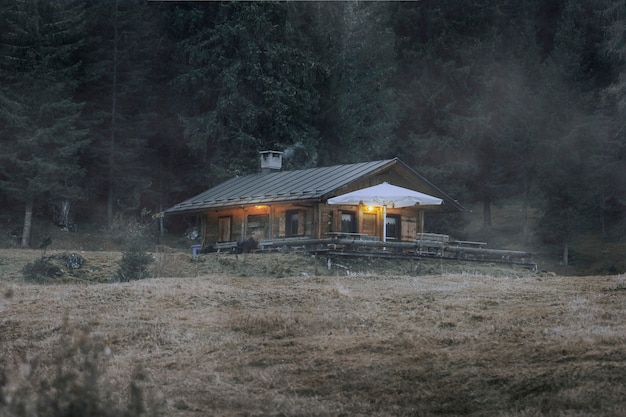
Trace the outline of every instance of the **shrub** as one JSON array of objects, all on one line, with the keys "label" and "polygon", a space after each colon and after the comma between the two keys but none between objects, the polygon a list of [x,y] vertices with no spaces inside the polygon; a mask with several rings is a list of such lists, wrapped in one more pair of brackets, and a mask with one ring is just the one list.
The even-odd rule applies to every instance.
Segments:
[{"label": "shrub", "polygon": [[38,246],[42,251],[41,258],[27,264],[23,267],[22,271],[25,281],[37,283],[47,283],[50,279],[62,276],[64,272],[61,268],[51,262],[49,257],[45,256],[48,246],[52,243],[52,239],[46,235],[42,240]]},{"label": "shrub", "polygon": [[153,260],[151,256],[146,252],[141,238],[137,238],[131,240],[124,252],[118,269],[115,275],[115,280],[121,282],[127,282],[133,280],[138,280],[147,277],[148,273],[148,266]]},{"label": "shrub", "polygon": [[53,264],[50,259],[42,256],[42,257],[32,262],[28,263],[23,267],[22,271],[25,281],[36,283],[45,283],[64,274],[64,271],[59,267]]}]

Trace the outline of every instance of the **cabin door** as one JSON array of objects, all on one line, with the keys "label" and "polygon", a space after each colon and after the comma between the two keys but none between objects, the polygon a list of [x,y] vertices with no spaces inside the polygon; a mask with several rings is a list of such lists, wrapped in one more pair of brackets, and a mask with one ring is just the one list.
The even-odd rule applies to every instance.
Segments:
[{"label": "cabin door", "polygon": [[353,233],[357,232],[357,228],[356,215],[354,212],[341,212],[341,232],[346,233]]},{"label": "cabin door", "polygon": [[401,215],[387,215],[385,220],[386,236],[388,240],[401,240]]},{"label": "cabin door", "polygon": [[227,216],[225,217],[218,217],[218,242],[231,242],[231,236],[232,216]]},{"label": "cabin door", "polygon": [[377,214],[373,213],[363,213],[362,222],[362,228],[361,232],[371,236],[377,235]]},{"label": "cabin door", "polygon": [[285,233],[285,237],[289,237],[304,236],[304,217],[302,212],[298,210],[286,210]]}]

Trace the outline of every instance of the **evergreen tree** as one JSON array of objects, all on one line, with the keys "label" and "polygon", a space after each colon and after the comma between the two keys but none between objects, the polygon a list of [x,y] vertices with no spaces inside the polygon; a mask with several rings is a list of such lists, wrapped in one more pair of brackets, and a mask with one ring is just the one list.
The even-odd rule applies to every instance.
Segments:
[{"label": "evergreen tree", "polygon": [[475,170],[469,186],[475,198],[483,202],[483,227],[491,228],[491,204],[513,195],[523,195],[525,211],[527,211],[534,172],[534,153],[538,133],[536,123],[542,116],[537,110],[541,108],[538,90],[541,83],[536,80],[540,70],[540,51],[532,21],[533,3],[528,3],[526,8],[521,10],[511,4],[501,3],[494,11],[492,18],[492,32],[480,44],[479,51],[468,49],[469,55],[481,57],[468,60],[472,65],[476,78],[465,119],[455,136],[466,136],[473,149]]},{"label": "evergreen tree", "polygon": [[258,150],[277,148],[282,149],[301,142],[310,153],[319,139],[311,121],[318,105],[318,97],[314,87],[317,81],[318,65],[306,48],[301,49],[293,44],[297,37],[292,32],[297,26],[289,26],[289,5],[282,3],[254,3],[209,3],[174,6],[174,25],[177,29],[177,55],[181,64],[173,83],[185,101],[180,117],[193,163],[189,177],[191,186],[202,188],[228,177],[258,170]]},{"label": "evergreen tree", "polygon": [[606,139],[602,145],[598,158],[599,165],[606,174],[599,200],[601,215],[601,229],[603,238],[622,238],[626,233],[626,125],[624,121],[626,117],[626,38],[625,34],[626,20],[626,3],[607,1],[600,1],[599,8],[601,27],[605,28],[602,46],[602,50],[612,62],[611,68],[615,68],[611,81],[602,91],[602,107],[610,121]]},{"label": "evergreen tree", "polygon": [[152,185],[152,173],[157,171],[151,151],[147,144],[150,137],[158,127],[153,122],[158,119],[155,114],[155,97],[159,91],[150,78],[151,69],[155,62],[156,45],[160,37],[154,29],[156,20],[152,9],[141,1],[111,2],[90,3],[87,11],[91,25],[89,31],[93,45],[93,51],[88,57],[91,79],[89,85],[85,85],[81,92],[88,103],[85,119],[90,121],[94,144],[91,150],[93,161],[90,167],[90,185],[93,202],[105,201],[107,225],[111,226],[116,211],[139,211],[142,196]]},{"label": "evergreen tree", "polygon": [[22,236],[22,246],[29,246],[33,208],[44,201],[75,200],[82,197],[82,183],[84,172],[81,156],[87,143],[86,132],[80,125],[81,104],[74,100],[81,65],[78,54],[81,48],[84,19],[83,5],[65,1],[51,2],[29,0],[20,2],[1,2],[5,28],[0,35],[1,60],[0,65],[0,116],[2,132],[0,136],[0,188],[13,199],[22,203],[24,207],[24,224]]},{"label": "evergreen tree", "polygon": [[[561,246],[563,263],[567,265],[569,261],[569,248],[574,240],[590,231],[599,231],[602,201],[606,192],[607,172],[603,167],[602,157],[609,132],[606,116],[601,113],[596,91],[597,87],[602,84],[604,77],[598,70],[603,64],[594,52],[595,45],[589,43],[593,36],[589,31],[596,27],[595,15],[576,2],[568,2],[560,19],[554,42],[554,48],[544,67],[543,105],[542,110],[545,116],[542,125],[543,137],[538,149],[538,187],[542,217],[537,231],[546,241]],[[590,59],[597,61],[591,65]]]},{"label": "evergreen tree", "polygon": [[396,154],[438,183],[447,184],[447,191],[467,202],[474,191],[481,198],[488,198],[489,184],[478,185],[482,181],[490,181],[497,162],[490,154],[498,150],[493,122],[502,108],[492,102],[504,80],[504,73],[497,79],[503,65],[501,57],[502,41],[498,11],[495,2],[488,1],[475,3],[425,1],[417,3],[397,3],[394,12],[394,28],[399,59],[399,76],[396,81],[401,97],[403,111],[397,131]]},{"label": "evergreen tree", "polygon": [[394,48],[394,35],[390,25],[389,3],[380,2],[341,2],[323,4],[317,18],[316,26],[320,37],[326,41],[326,48],[321,53],[321,59],[329,70],[329,75],[323,90],[323,98],[318,124],[322,135],[320,163],[325,165],[335,163],[357,162],[370,159],[378,159],[395,156],[393,152],[394,132],[398,122],[399,102],[393,83],[396,72],[396,60]]}]

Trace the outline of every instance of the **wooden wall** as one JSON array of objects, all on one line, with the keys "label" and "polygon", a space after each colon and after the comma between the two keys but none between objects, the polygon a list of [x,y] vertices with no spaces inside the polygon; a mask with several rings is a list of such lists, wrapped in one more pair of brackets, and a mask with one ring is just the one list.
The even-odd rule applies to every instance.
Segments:
[{"label": "wooden wall", "polygon": [[[267,205],[209,211],[202,217],[203,225],[204,245],[224,241],[240,242],[252,236],[256,241],[281,238],[296,237],[327,238],[329,232],[336,232],[341,231],[341,212],[351,212],[356,213],[357,231],[375,235],[382,239],[383,231],[382,208],[374,207],[371,211],[365,206],[319,204],[315,205],[305,205],[282,204],[271,206]],[[415,239],[416,233],[423,232],[423,211],[414,208],[396,209],[391,208],[387,210],[388,215],[400,215],[401,241],[411,241]],[[288,228],[288,213],[297,215],[297,227],[291,225],[291,234]],[[368,215],[373,216],[366,220]],[[372,225],[371,219],[375,219]]]},{"label": "wooden wall", "polygon": [[[305,236],[311,237],[316,229],[316,220],[313,214],[317,211],[313,205],[303,206],[288,204],[280,205],[265,205],[216,210],[205,213],[202,217],[205,244],[223,241],[234,241],[239,242],[251,237],[258,241],[279,238]],[[293,226],[288,232],[287,217],[288,212],[293,216],[297,217],[297,226]],[[228,222],[223,219],[230,219],[230,236],[224,236],[224,225]]]}]

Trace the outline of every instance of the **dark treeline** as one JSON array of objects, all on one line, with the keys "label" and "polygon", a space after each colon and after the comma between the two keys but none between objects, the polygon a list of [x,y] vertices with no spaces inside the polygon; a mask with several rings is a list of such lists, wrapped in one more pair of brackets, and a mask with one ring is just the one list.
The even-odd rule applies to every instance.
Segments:
[{"label": "dark treeline", "polygon": [[386,2],[177,2],[0,0],[0,203],[2,212],[24,212],[23,246],[28,246],[32,212],[71,207],[74,215],[108,226],[118,214],[154,213],[230,177],[257,171],[259,150],[285,150],[288,169],[399,157],[466,204],[477,202],[484,206],[484,224],[490,227],[490,207],[505,197],[520,196],[528,207],[538,207],[543,216],[537,232],[565,248],[574,237],[592,231],[611,239],[623,235],[626,198],[625,61],[626,4],[607,0],[571,1],[518,0]]}]

